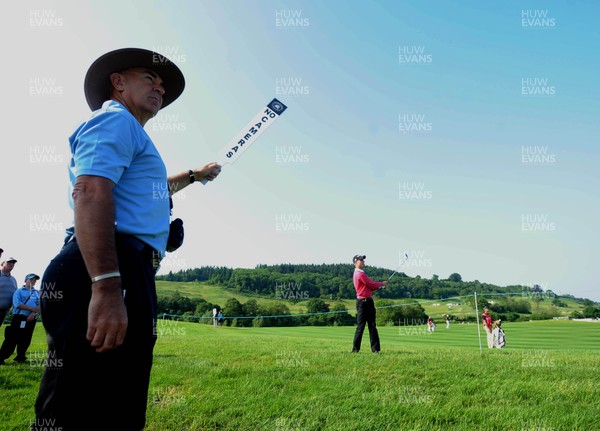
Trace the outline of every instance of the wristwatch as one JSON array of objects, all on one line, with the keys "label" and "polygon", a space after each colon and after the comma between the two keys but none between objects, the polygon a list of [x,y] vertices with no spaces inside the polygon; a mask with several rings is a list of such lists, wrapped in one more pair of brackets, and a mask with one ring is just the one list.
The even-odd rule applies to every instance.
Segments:
[{"label": "wristwatch", "polygon": [[195,176],[194,172],[191,170],[189,170],[189,174],[190,184],[194,183],[196,179]]}]

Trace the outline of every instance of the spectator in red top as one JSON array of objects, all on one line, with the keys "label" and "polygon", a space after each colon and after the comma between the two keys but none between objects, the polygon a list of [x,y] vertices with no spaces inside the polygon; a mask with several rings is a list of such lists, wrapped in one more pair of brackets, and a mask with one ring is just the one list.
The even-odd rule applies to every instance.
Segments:
[{"label": "spectator in red top", "polygon": [[489,313],[489,309],[488,307],[484,307],[484,313],[481,315],[483,328],[486,332],[487,336],[487,340],[488,348],[493,348],[492,324],[493,321],[491,316]]},{"label": "spectator in red top", "polygon": [[365,324],[367,324],[369,330],[371,349],[373,353],[379,353],[380,349],[380,342],[376,325],[376,311],[372,297],[372,292],[377,290],[387,285],[388,281],[380,282],[376,282],[370,279],[364,272],[364,259],[367,257],[363,255],[354,255],[353,260],[355,268],[353,279],[357,297],[356,305],[357,313],[357,325],[354,337],[352,352],[358,353],[360,350]]}]

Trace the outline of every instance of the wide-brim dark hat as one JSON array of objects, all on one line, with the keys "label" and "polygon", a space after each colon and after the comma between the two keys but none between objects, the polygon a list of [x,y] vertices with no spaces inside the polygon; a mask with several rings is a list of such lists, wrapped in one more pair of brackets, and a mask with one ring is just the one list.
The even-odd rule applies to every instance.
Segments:
[{"label": "wide-brim dark hat", "polygon": [[185,87],[185,79],[180,69],[171,61],[163,55],[149,50],[137,48],[123,48],[106,53],[93,62],[86,74],[84,82],[84,91],[87,102],[92,111],[99,109],[105,101],[110,98],[110,74],[131,68],[138,67],[148,68],[158,74],[163,81],[165,92],[162,97],[163,101],[161,109],[169,105],[181,95]]}]

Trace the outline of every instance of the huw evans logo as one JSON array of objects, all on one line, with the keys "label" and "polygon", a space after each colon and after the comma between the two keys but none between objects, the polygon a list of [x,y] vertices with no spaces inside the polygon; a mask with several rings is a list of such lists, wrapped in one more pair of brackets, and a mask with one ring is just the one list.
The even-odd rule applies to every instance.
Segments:
[{"label": "huw evans logo", "polygon": [[[167,253],[167,254],[160,262],[160,266],[162,270],[168,269],[174,271],[178,271],[183,270],[188,267],[186,259],[184,255],[181,251],[181,248],[172,252]],[[152,256],[156,259],[157,256]]]},{"label": "huw evans logo", "polygon": [[556,428],[550,427],[546,421],[542,419],[533,419],[531,420],[523,421],[521,431],[556,431]]},{"label": "huw evans logo", "polygon": [[279,417],[275,421],[275,427],[274,431],[303,431],[307,428],[302,421],[296,418]]},{"label": "huw evans logo", "polygon": [[403,261],[402,256],[408,256],[404,262],[403,267],[424,268],[432,268],[433,264],[431,258],[426,257],[426,251],[422,250],[411,250],[401,253],[401,262]]},{"label": "huw evans logo", "polygon": [[64,431],[64,427],[56,425],[59,423],[53,418],[36,418],[35,422],[31,426],[31,431]]},{"label": "huw evans logo", "polygon": [[178,46],[156,46],[151,49],[156,54],[153,54],[153,63],[157,65],[164,64],[170,61],[174,63],[184,63],[188,60],[186,54],[182,52],[181,48]]},{"label": "huw evans logo", "polygon": [[550,152],[548,146],[522,146],[521,151],[521,160],[523,164],[532,165],[551,165],[555,164],[556,160],[556,155]]},{"label": "huw evans logo", "polygon": [[521,95],[526,96],[542,96],[546,97],[555,96],[557,92],[555,86],[551,84],[548,78],[529,77],[525,77],[521,79]]},{"label": "huw evans logo", "polygon": [[530,351],[523,351],[522,354],[521,367],[526,368],[552,368],[556,367],[556,361],[549,356],[547,351],[539,350],[532,350]]},{"label": "huw evans logo", "polygon": [[167,182],[153,182],[152,187],[152,200],[167,200],[170,196],[174,200],[182,200],[186,198],[186,194],[185,190],[180,190],[178,184],[171,184]]},{"label": "huw evans logo", "polygon": [[308,95],[310,92],[309,86],[304,84],[302,78],[290,77],[283,77],[279,78],[276,78],[275,87],[275,92],[277,96],[286,95]]},{"label": "huw evans logo", "polygon": [[413,64],[417,63],[426,64],[432,63],[433,59],[431,54],[427,54],[424,46],[406,45],[401,45],[398,50],[399,54],[399,64]]},{"label": "huw evans logo", "polygon": [[56,146],[36,145],[34,146],[30,146],[29,157],[30,163],[35,164],[60,164],[64,163],[65,159],[62,154],[58,151]]},{"label": "huw evans logo", "polygon": [[425,183],[421,182],[403,182],[399,184],[399,199],[404,200],[428,200],[432,199],[432,190],[425,190]]},{"label": "huw evans logo", "polygon": [[57,221],[57,218],[55,214],[30,214],[29,221],[29,228],[30,232],[62,232],[65,230],[65,226],[63,222]]},{"label": "huw evans logo", "polygon": [[521,219],[521,230],[524,232],[539,232],[543,231],[547,232],[551,232],[556,230],[556,223],[550,221],[548,214],[539,214],[522,214]]},{"label": "huw evans logo", "polygon": [[303,163],[308,163],[310,160],[309,155],[302,152],[302,146],[276,146],[276,152],[275,159],[276,163],[280,164]]},{"label": "huw evans logo", "polygon": [[418,336],[427,335],[427,329],[423,323],[423,321],[419,319],[399,319],[399,336]]},{"label": "huw evans logo", "polygon": [[298,214],[278,214],[275,218],[275,227],[276,231],[280,232],[297,231],[308,231],[310,227],[309,226],[308,222],[303,221],[302,215]]},{"label": "huw evans logo", "polygon": [[430,133],[432,130],[432,123],[428,121],[427,122],[424,114],[399,114],[399,131],[404,134],[412,132],[423,133]]},{"label": "huw evans logo", "polygon": [[40,302],[59,301],[63,301],[63,291],[57,289],[56,282],[51,282],[43,281],[42,286],[39,292],[39,298]]},{"label": "huw evans logo", "polygon": [[276,27],[280,27],[295,28],[297,27],[302,28],[308,27],[310,24],[309,18],[303,16],[303,10],[295,10],[281,9],[275,11],[275,23]]},{"label": "huw evans logo", "polygon": [[57,80],[53,78],[47,77],[34,77],[29,79],[29,92],[30,96],[43,97],[52,96],[62,96],[64,92],[63,86],[57,84]]},{"label": "huw evans logo", "polygon": [[187,126],[185,122],[181,119],[179,114],[164,114],[159,112],[157,116],[153,118],[152,125],[152,129],[155,131],[182,132],[187,130]]},{"label": "huw evans logo", "polygon": [[276,367],[308,367],[309,363],[301,357],[301,351],[277,351],[276,354]]},{"label": "huw evans logo", "polygon": [[30,27],[51,28],[58,28],[64,26],[63,18],[57,15],[56,10],[42,9],[33,9],[29,11],[29,21]]},{"label": "huw evans logo", "polygon": [[302,290],[302,284],[294,282],[290,282],[286,283],[280,283],[276,284],[275,289],[275,299],[298,300],[304,300],[309,299],[309,292],[305,290]]},{"label": "huw evans logo", "polygon": [[428,404],[433,402],[433,398],[424,387],[420,386],[403,386],[399,388],[400,392],[398,399],[399,402],[403,404]]},{"label": "huw evans logo", "polygon": [[556,24],[556,18],[549,16],[548,10],[521,10],[521,25],[523,28],[540,29],[551,29],[555,28]]},{"label": "huw evans logo", "polygon": [[184,326],[179,321],[167,319],[159,319],[155,322],[154,329],[154,335],[159,337],[172,336],[186,336],[186,330]]},{"label": "huw evans logo", "polygon": [[34,352],[29,352],[28,357],[29,365],[32,367],[45,367],[55,369],[59,369],[63,367],[63,359],[58,357],[57,353],[54,351],[36,351]]}]

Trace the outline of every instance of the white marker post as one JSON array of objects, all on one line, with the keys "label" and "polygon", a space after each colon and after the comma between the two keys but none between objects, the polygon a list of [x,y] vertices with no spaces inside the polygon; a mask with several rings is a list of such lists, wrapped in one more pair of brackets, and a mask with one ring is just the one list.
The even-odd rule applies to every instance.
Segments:
[{"label": "white marker post", "polygon": [[479,322],[478,304],[477,301],[477,294],[475,290],[474,295],[474,297],[476,314],[478,333],[479,344],[480,350],[480,354],[482,354],[482,349],[481,336]]},{"label": "white marker post", "polygon": [[[260,135],[288,108],[282,102],[275,98],[262,110],[220,151],[216,162],[221,166],[232,163],[239,158],[242,153],[253,143],[257,140]],[[204,179],[200,181],[205,184],[209,181]]]}]

